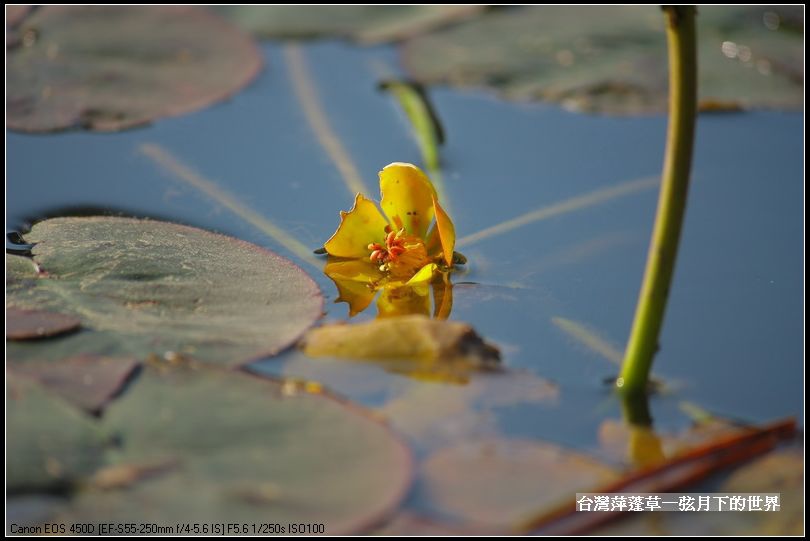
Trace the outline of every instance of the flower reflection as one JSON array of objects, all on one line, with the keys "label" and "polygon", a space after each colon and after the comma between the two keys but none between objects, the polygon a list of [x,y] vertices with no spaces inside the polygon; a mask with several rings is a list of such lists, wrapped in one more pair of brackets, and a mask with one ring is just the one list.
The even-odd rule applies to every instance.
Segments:
[{"label": "flower reflection", "polygon": [[350,318],[369,308],[376,298],[377,313],[379,318],[415,314],[419,314],[440,319],[447,319],[451,313],[453,301],[452,286],[448,272],[440,270],[426,280],[405,283],[387,282],[379,282],[380,277],[370,270],[370,266],[364,261],[339,259],[330,256],[323,272],[336,284],[339,295],[335,302],[344,302],[348,304]]}]

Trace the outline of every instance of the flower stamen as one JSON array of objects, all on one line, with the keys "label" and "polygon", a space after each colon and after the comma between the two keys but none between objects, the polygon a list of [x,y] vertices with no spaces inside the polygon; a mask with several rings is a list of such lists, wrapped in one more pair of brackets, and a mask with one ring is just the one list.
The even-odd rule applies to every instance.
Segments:
[{"label": "flower stamen", "polygon": [[369,259],[372,263],[379,265],[379,269],[384,272],[395,271],[396,275],[418,270],[418,265],[423,264],[427,259],[424,243],[421,239],[407,233],[404,228],[393,230],[389,225],[385,229],[385,244],[377,243],[371,243],[366,246],[370,253]]}]

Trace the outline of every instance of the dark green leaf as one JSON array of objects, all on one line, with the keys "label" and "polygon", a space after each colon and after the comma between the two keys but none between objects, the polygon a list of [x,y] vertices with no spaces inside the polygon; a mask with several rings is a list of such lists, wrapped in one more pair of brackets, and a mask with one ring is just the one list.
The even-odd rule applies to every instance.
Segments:
[{"label": "dark green leaf", "polygon": [[6,310],[6,338],[10,340],[29,340],[56,336],[78,329],[81,323],[78,318],[60,313],[35,310],[25,310],[10,308]]},{"label": "dark green leaf", "polygon": [[103,439],[98,428],[91,418],[45,391],[36,382],[9,372],[7,376],[6,425],[6,486],[9,493],[38,491],[61,490],[72,485],[81,478],[92,473],[102,463]]},{"label": "dark green leaf", "polygon": [[276,353],[290,344],[321,315],[322,297],[316,285],[298,266],[271,252],[239,240],[189,227],[160,222],[119,218],[57,218],[38,223],[26,237],[27,241],[37,243],[32,254],[43,271],[39,278],[8,286],[7,307],[55,311],[76,316],[88,330],[55,340],[8,344],[8,357],[22,360],[34,358],[57,360],[88,353],[112,357],[134,357],[142,360],[151,355],[168,358],[191,357],[210,362],[239,364]]},{"label": "dark green leaf", "polygon": [[490,439],[459,444],[437,451],[425,462],[420,472],[422,494],[432,509],[469,524],[492,528],[515,528],[530,517],[540,507],[552,507],[567,502],[573,502],[576,493],[590,490],[619,478],[616,471],[587,456],[548,443],[519,440]]},{"label": "dark green leaf", "polygon": [[109,457],[107,467],[96,478],[95,486],[79,494],[61,519],[67,521],[154,522],[158,524],[195,523],[324,523],[327,534],[353,533],[374,526],[391,513],[405,495],[412,474],[409,450],[384,426],[356,407],[325,395],[319,387],[271,381],[243,373],[190,364],[164,364],[147,366],[131,390],[107,408],[102,422],[107,429],[120,435],[121,448]]},{"label": "dark green leaf", "polygon": [[480,6],[401,5],[397,6],[224,6],[219,8],[222,13],[242,27],[264,38],[296,38],[339,37],[350,38],[362,43],[376,43],[403,39],[462,19],[480,10]]},{"label": "dark green leaf", "polygon": [[143,124],[160,117],[177,115],[200,109],[235,93],[254,78],[261,66],[259,51],[249,38],[217,16],[195,7],[140,6],[44,6],[26,17],[8,38],[13,42],[7,53],[7,127],[21,131],[42,132],[81,128],[103,131],[118,130]]},{"label": "dark green leaf", "polygon": [[29,377],[76,406],[90,413],[99,413],[108,401],[118,394],[133,375],[139,366],[139,362],[133,359],[110,358],[91,355],[83,355],[55,361],[40,361],[32,360],[22,361],[7,360],[8,371]]},{"label": "dark green leaf", "polygon": [[[498,11],[410,41],[403,46],[403,62],[414,77],[423,82],[441,82],[455,85],[494,88],[508,99],[553,101],[576,110],[616,114],[633,114],[665,111],[667,102],[667,55],[663,16],[657,7],[622,6],[560,7],[536,6]],[[700,8],[698,17],[699,67],[699,94],[709,110],[760,107],[801,108],[803,99],[803,35],[793,22],[802,20],[802,8],[777,6],[706,6]]]}]

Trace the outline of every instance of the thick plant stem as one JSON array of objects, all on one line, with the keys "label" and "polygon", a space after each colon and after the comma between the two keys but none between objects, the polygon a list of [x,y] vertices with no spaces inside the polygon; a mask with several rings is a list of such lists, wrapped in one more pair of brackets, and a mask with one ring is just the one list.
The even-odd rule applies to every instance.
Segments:
[{"label": "thick plant stem", "polygon": [[669,120],[666,151],[659,202],[644,276],[633,324],[617,386],[624,392],[634,394],[646,392],[650,370],[656,352],[673,273],[686,203],[692,158],[697,106],[697,74],[695,12],[695,6],[668,6],[664,8],[667,20],[666,30],[669,54]]}]

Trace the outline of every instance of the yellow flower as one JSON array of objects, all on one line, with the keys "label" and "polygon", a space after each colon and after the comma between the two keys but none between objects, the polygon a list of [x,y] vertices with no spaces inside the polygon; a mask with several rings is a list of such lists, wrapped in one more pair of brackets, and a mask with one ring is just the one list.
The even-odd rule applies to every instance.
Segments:
[{"label": "yellow flower", "polygon": [[414,165],[403,163],[391,163],[379,173],[380,181],[382,214],[373,202],[358,193],[353,208],[348,212],[341,212],[341,222],[333,235],[323,246],[330,256],[353,259],[366,259],[377,266],[382,273],[395,279],[408,281],[426,267],[439,261],[452,268],[455,237],[454,227],[449,217],[439,204],[435,189],[426,175]]},{"label": "yellow flower", "polygon": [[403,163],[391,163],[380,172],[381,212],[375,203],[358,193],[353,208],[348,212],[341,211],[341,221],[336,231],[323,246],[330,257],[324,271],[336,284],[340,295],[338,300],[349,303],[351,316],[370,306],[379,289],[385,289],[377,303],[380,317],[415,312],[406,307],[411,305],[417,312],[428,311],[428,284],[438,272],[445,272],[444,285],[451,287],[446,276],[454,261],[455,230],[451,219],[440,205],[434,187],[426,175],[414,165]]}]

